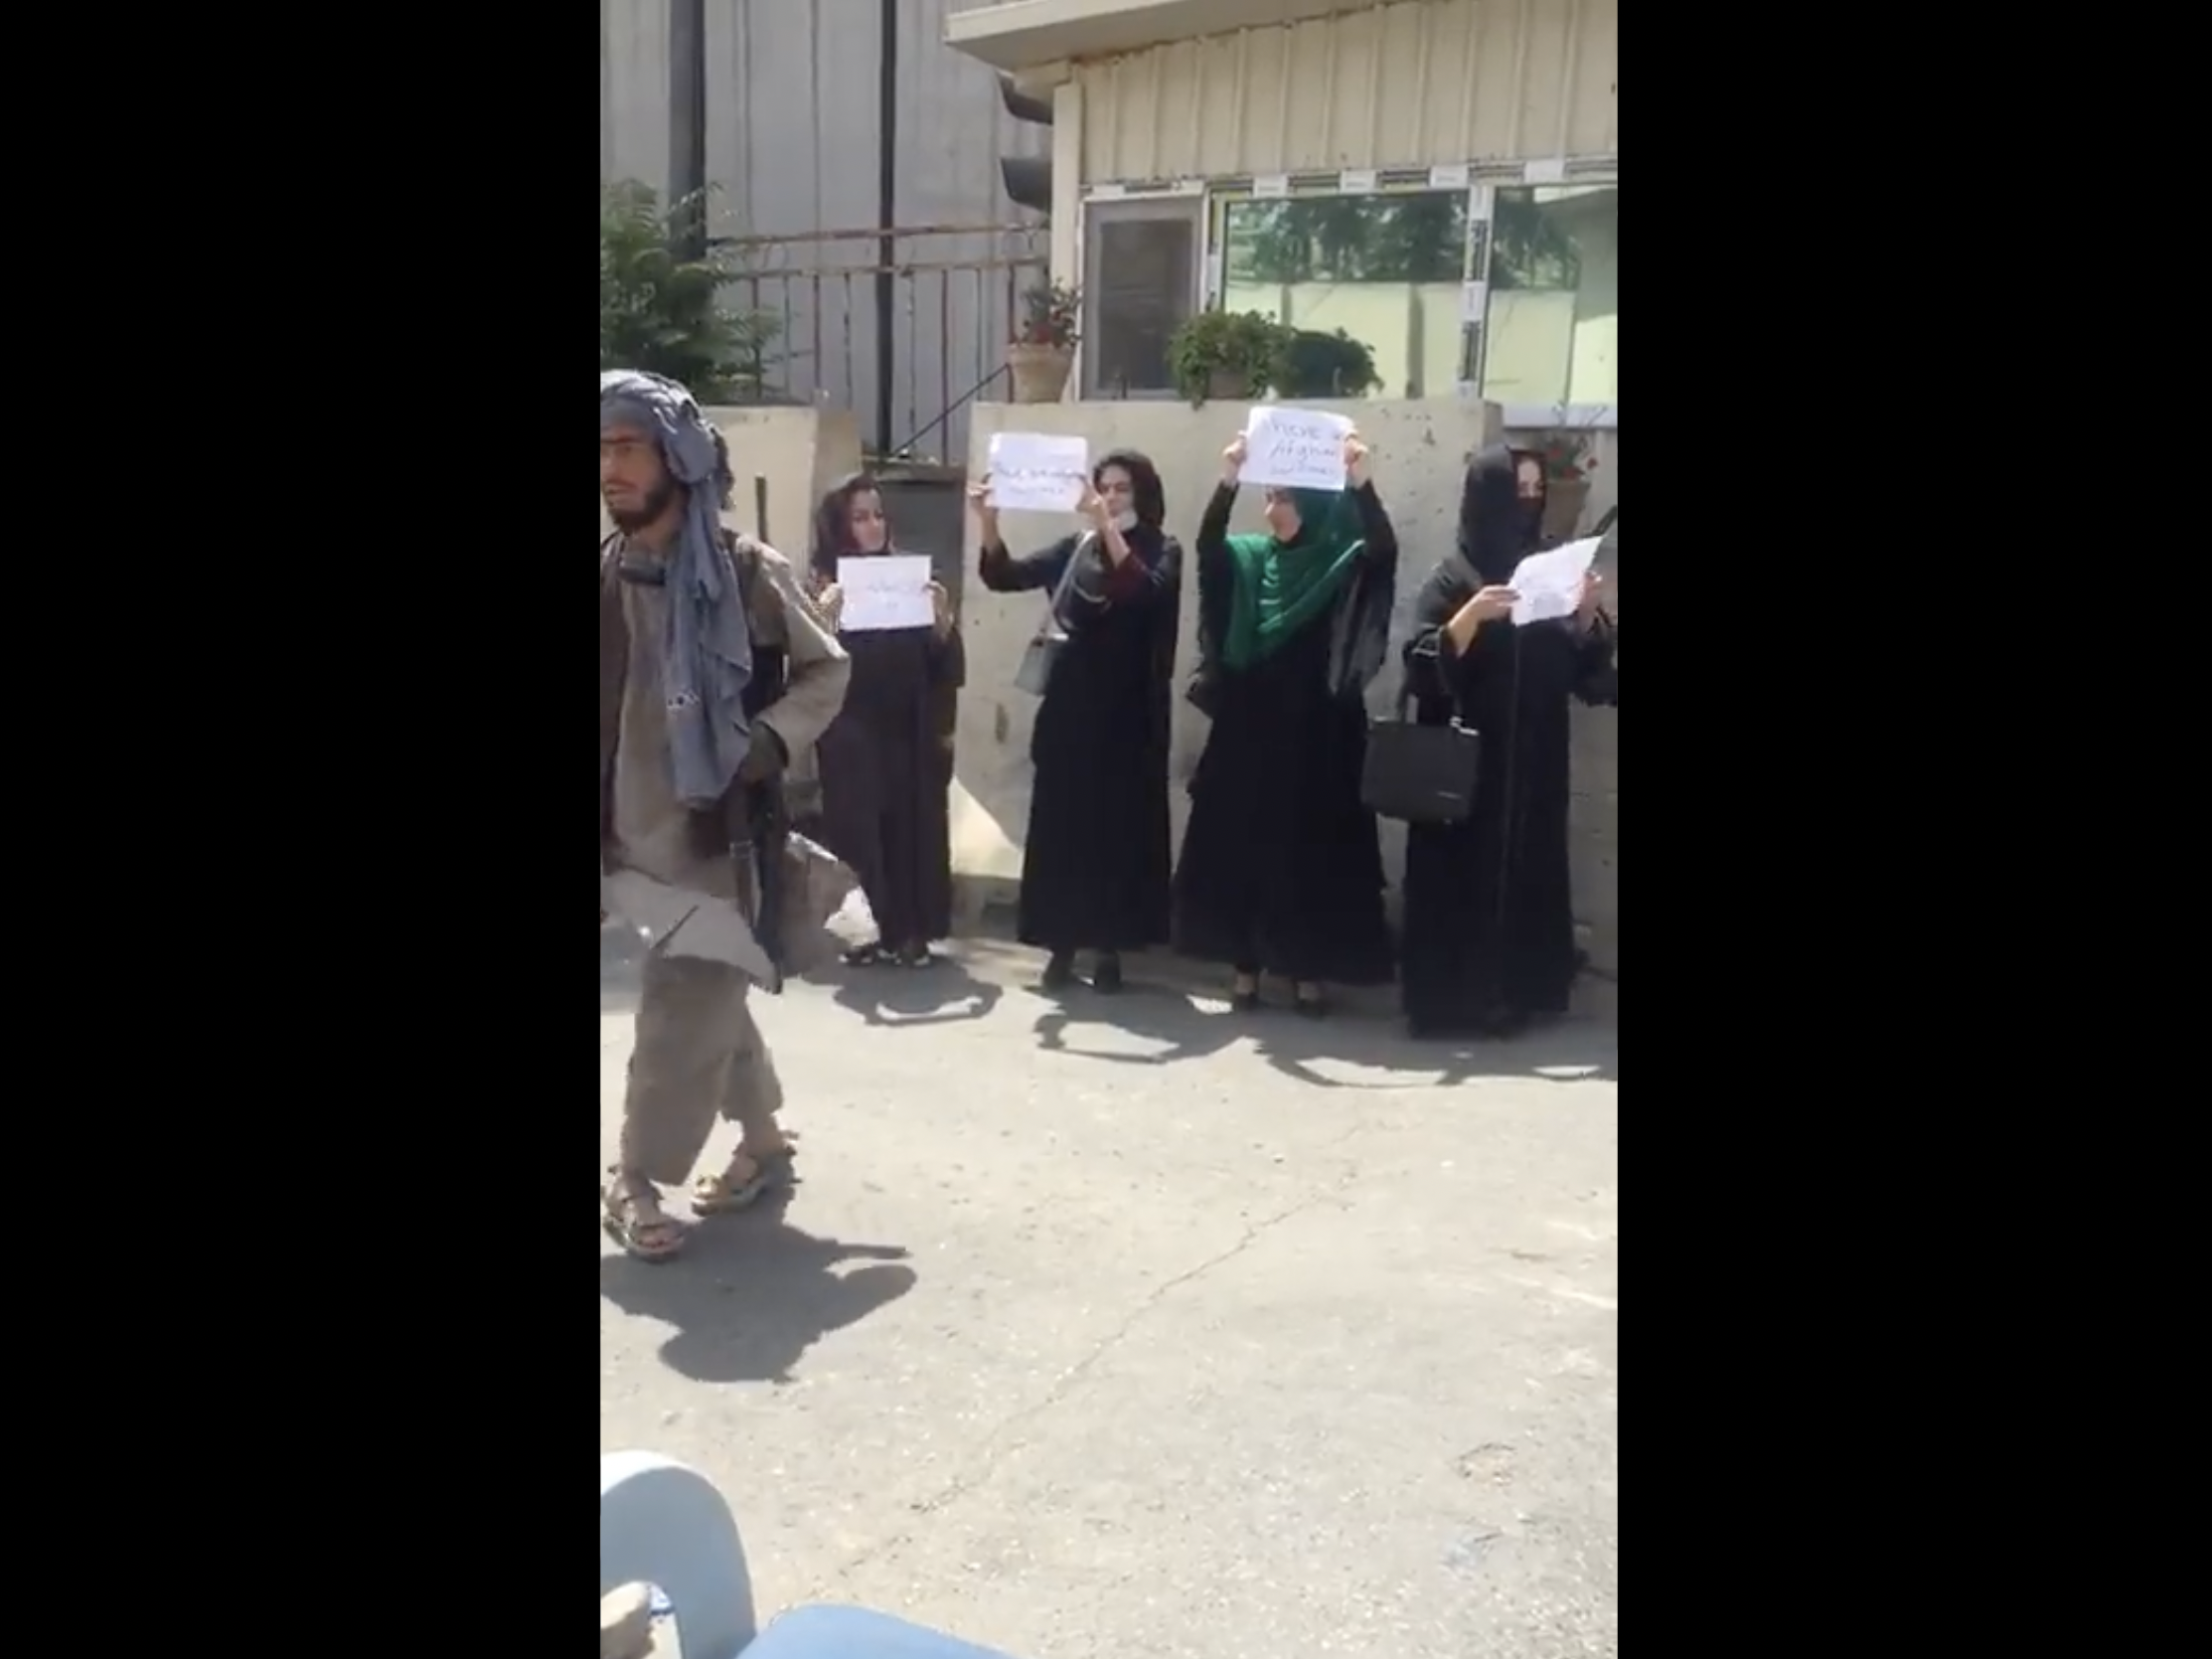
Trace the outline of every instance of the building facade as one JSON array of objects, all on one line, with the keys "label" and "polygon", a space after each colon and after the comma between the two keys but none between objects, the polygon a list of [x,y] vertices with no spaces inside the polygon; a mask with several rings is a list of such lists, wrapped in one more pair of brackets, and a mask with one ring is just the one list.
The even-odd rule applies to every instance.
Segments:
[{"label": "building facade", "polygon": [[1053,101],[1053,272],[1086,294],[1078,397],[1167,397],[1166,338],[1194,308],[1262,309],[1302,328],[1344,329],[1371,345],[1386,397],[1476,396],[1501,406],[1509,428],[1578,426],[1617,432],[1618,0],[1421,0],[1361,5],[1352,0],[970,0],[948,18],[947,41]]},{"label": "building facade", "polygon": [[[852,408],[869,444],[957,457],[965,453],[964,414],[942,415],[1001,366],[1020,288],[1040,278],[1048,250],[1042,216],[1017,209],[1002,186],[1001,157],[1049,155],[1051,131],[1012,115],[991,68],[945,46],[948,0],[705,0],[707,179],[714,194],[717,233],[743,239],[736,251],[748,275],[731,291],[731,303],[772,313],[782,334],[771,384],[790,400]],[[671,0],[600,0],[600,179],[638,179],[667,194],[671,181]],[[879,351],[877,273],[888,267],[889,351]],[[892,57],[888,99],[879,74],[886,49]],[[876,430],[888,387],[889,431]]]},{"label": "building facade", "polygon": [[[1582,428],[1599,464],[1582,508],[1585,529],[1618,501],[1618,0],[968,0],[948,18],[947,41],[1052,103],[1051,263],[1055,278],[1081,287],[1081,353],[1066,403],[1050,408],[989,406],[978,413],[972,467],[990,429],[1081,433],[1093,455],[1126,444],[1153,454],[1165,476],[1171,523],[1186,540],[1244,408],[1185,405],[1173,388],[1167,343],[1181,321],[1208,305],[1266,312],[1303,330],[1344,331],[1368,345],[1382,384],[1361,398],[1319,403],[1353,417],[1374,447],[1378,477],[1404,552],[1392,647],[1403,644],[1420,576],[1455,544],[1464,457],[1494,437]],[[1034,605],[980,598],[967,614],[969,689],[962,706],[955,830],[969,869],[1005,876],[1019,869],[1033,700],[1003,691],[1035,624]],[[1615,712],[1577,709],[1570,844],[1578,926],[1595,971],[1578,993],[1592,1012],[1612,1008],[1618,969],[1618,777]],[[1171,771],[1186,779],[1205,741],[1203,718],[1179,701],[1171,737]],[[1386,672],[1369,692],[1374,714],[1392,708],[1398,678]],[[1181,662],[1195,661],[1195,608],[1185,597]],[[1231,527],[1258,529],[1256,491],[1244,491]],[[1403,835],[1385,825],[1385,865],[1397,879]],[[1009,538],[1038,546],[1052,526],[1011,526]],[[1601,566],[1618,615],[1618,557]]]}]

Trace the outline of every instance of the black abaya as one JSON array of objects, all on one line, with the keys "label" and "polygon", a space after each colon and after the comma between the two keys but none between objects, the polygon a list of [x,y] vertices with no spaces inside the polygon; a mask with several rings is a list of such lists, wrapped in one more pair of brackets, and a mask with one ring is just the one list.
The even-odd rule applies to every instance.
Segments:
[{"label": "black abaya", "polygon": [[1479,456],[1463,507],[1462,550],[1433,571],[1416,600],[1413,635],[1405,648],[1407,683],[1421,724],[1441,724],[1455,717],[1482,734],[1481,768],[1470,817],[1462,824],[1409,826],[1400,977],[1404,1010],[1417,1033],[1472,1033],[1565,1012],[1577,966],[1568,858],[1570,698],[1611,705],[1617,701],[1614,624],[1600,612],[1587,632],[1571,616],[1517,627],[1508,619],[1483,622],[1463,657],[1443,627],[1482,584],[1505,582],[1530,540],[1512,494],[1511,457]]},{"label": "black abaya", "polygon": [[857,875],[876,922],[882,945],[894,949],[947,937],[951,931],[948,734],[942,718],[945,691],[961,685],[965,652],[957,630],[940,640],[931,628],[841,632],[840,639],[853,661],[844,709],[818,743],[823,798],[820,838]]},{"label": "black abaya", "polygon": [[[1235,579],[1225,532],[1236,489],[1225,485],[1215,492],[1199,527],[1200,616],[1211,727],[1189,786],[1192,805],[1175,878],[1175,944],[1181,954],[1312,983],[1374,984],[1390,978],[1391,958],[1376,819],[1359,798],[1366,719],[1357,684],[1342,684],[1333,656],[1343,606],[1359,604],[1359,581],[1348,582],[1333,609],[1323,610],[1266,657],[1238,671],[1221,662],[1220,633],[1230,612],[1229,585]],[[1354,492],[1366,545],[1359,557],[1370,593],[1391,581],[1397,555],[1394,532],[1370,486]]]},{"label": "black abaya", "polygon": [[1034,555],[1015,559],[1000,545],[984,550],[981,579],[995,592],[1055,591],[1071,559],[1078,561],[1060,620],[1067,633],[1036,715],[1030,746],[1034,779],[1024,853],[1017,932],[1024,943],[1057,952],[1138,950],[1168,939],[1171,833],[1168,797],[1170,714],[1183,553],[1177,540],[1143,524],[1124,533],[1131,556],[1111,570],[1095,533],[1065,539]]}]

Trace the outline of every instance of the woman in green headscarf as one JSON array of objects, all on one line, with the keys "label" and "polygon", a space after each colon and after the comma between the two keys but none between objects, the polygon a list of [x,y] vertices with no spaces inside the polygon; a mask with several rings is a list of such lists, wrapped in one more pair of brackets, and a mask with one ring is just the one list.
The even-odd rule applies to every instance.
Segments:
[{"label": "woman in green headscarf", "polygon": [[1366,471],[1367,450],[1354,431],[1344,438],[1346,489],[1268,489],[1263,533],[1228,535],[1246,449],[1241,435],[1225,449],[1223,477],[1197,529],[1200,667],[1190,697],[1213,721],[1190,785],[1191,810],[1176,875],[1176,944],[1181,953],[1233,968],[1232,1002],[1240,1011],[1258,1008],[1263,971],[1291,980],[1297,1011],[1314,1017],[1326,1011],[1325,985],[1386,982],[1391,970],[1377,826],[1358,795],[1365,735],[1364,691],[1385,660],[1398,549],[1392,528]]}]

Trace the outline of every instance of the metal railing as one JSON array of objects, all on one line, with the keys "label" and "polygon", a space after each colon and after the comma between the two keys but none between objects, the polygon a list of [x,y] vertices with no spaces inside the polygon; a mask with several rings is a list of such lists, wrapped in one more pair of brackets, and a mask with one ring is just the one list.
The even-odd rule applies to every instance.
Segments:
[{"label": "metal railing", "polygon": [[1044,279],[1048,269],[1047,233],[1042,226],[938,225],[716,239],[732,262],[731,303],[773,320],[776,336],[764,353],[762,395],[766,400],[841,406],[855,411],[874,450],[887,455],[964,460],[968,406],[1005,375],[1005,351],[1022,314],[1022,291]]}]

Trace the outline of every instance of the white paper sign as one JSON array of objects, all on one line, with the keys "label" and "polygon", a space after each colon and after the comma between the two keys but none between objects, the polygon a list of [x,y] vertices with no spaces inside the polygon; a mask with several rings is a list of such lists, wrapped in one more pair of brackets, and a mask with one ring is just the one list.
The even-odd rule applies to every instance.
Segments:
[{"label": "white paper sign", "polygon": [[1068,436],[1001,431],[991,436],[988,448],[991,505],[1005,511],[1072,512],[1077,506],[1089,472],[1087,440],[1081,435]]},{"label": "white paper sign", "polygon": [[935,617],[929,588],[932,563],[924,556],[879,555],[842,558],[838,561],[838,581],[842,594],[839,624],[842,631],[875,631],[930,626]]},{"label": "white paper sign", "polygon": [[1519,594],[1510,616],[1516,626],[1571,615],[1580,603],[1583,580],[1590,570],[1601,539],[1594,537],[1571,541],[1549,551],[1528,556],[1517,565],[1508,584]]},{"label": "white paper sign", "polygon": [[1349,418],[1339,414],[1275,406],[1252,406],[1244,432],[1247,454],[1239,476],[1246,483],[1285,488],[1307,488],[1341,492],[1347,484],[1343,452],[1344,439],[1353,427]]}]

